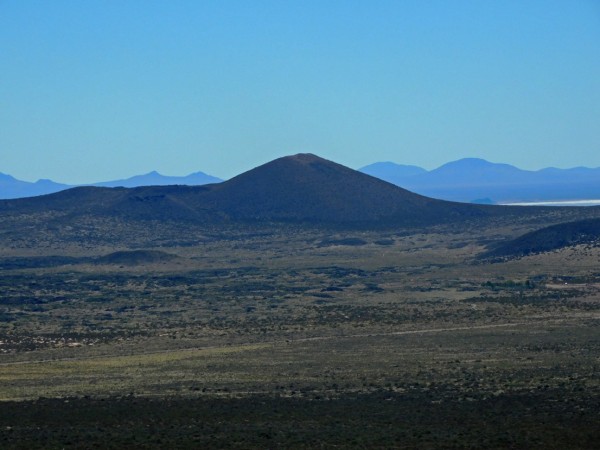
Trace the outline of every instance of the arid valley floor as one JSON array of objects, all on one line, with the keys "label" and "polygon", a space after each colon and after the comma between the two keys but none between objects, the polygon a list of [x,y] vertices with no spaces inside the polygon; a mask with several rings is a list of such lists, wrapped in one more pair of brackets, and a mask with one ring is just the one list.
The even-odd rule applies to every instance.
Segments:
[{"label": "arid valley floor", "polygon": [[345,231],[276,225],[256,230],[232,227],[220,236],[190,233],[151,249],[76,242],[59,248],[40,237],[32,250],[5,238],[0,263],[0,448],[186,447],[291,448],[436,448],[441,447],[588,448],[598,444],[600,432],[600,249],[589,244],[513,259],[480,259],[490,243],[515,237],[544,224],[493,222],[381,231]]}]

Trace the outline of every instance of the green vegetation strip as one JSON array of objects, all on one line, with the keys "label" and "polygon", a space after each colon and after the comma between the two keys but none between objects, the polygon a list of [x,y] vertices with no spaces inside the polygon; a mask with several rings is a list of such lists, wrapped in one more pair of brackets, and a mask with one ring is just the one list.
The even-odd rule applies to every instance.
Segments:
[{"label": "green vegetation strip", "polygon": [[167,379],[179,379],[184,371],[189,372],[189,365],[196,365],[195,360],[202,359],[218,360],[233,353],[253,351],[270,347],[267,343],[173,350],[128,355],[74,358],[66,360],[50,360],[7,363],[0,366],[0,400],[14,400],[50,396],[94,393],[105,394],[122,391],[127,386],[159,385]]}]

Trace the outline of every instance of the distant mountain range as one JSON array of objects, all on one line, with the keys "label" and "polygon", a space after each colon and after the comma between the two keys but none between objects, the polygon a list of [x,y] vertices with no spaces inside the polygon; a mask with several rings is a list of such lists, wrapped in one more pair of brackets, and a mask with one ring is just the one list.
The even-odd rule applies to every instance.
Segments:
[{"label": "distant mountain range", "polygon": [[13,229],[18,230],[26,223],[31,224],[31,217],[43,218],[44,228],[65,230],[76,225],[91,221],[103,224],[106,219],[129,222],[147,222],[204,224],[277,222],[348,227],[406,226],[436,224],[492,217],[499,215],[524,215],[532,208],[523,208],[455,203],[424,197],[379,179],[311,154],[300,154],[277,159],[223,182],[199,186],[148,186],[132,188],[78,187],[44,196],[7,200],[0,200],[0,211],[6,227],[13,222]]},{"label": "distant mountain range", "polygon": [[[112,187],[134,187],[156,185],[154,186],[175,185],[201,185],[220,182],[224,180],[211,176],[199,171],[186,176],[166,176],[154,171],[146,174],[135,176],[125,179],[95,183],[85,186]],[[70,185],[58,183],[45,179],[39,180],[36,182],[28,182],[19,180],[9,175],[0,173],[0,199],[10,199],[37,196],[54,193],[81,185]]]},{"label": "distant mountain range", "polygon": [[431,171],[415,166],[400,165],[390,162],[381,162],[362,167],[360,171],[384,180],[425,196],[452,201],[480,203],[506,203],[600,199],[600,168],[590,168],[580,167],[569,169],[548,168],[535,171],[522,170],[511,165],[494,163],[475,158],[467,158],[451,162]]},{"label": "distant mountain range", "polygon": [[[535,171],[523,170],[508,164],[492,163],[478,158],[467,158],[445,164],[438,168],[430,171],[417,166],[396,164],[391,162],[379,162],[363,167],[359,171],[421,195],[444,200],[473,203],[492,204],[600,199],[600,168],[590,168],[580,167],[569,169],[548,168]],[[179,185],[202,185],[222,182],[222,180],[199,171],[186,176],[164,176],[155,171],[144,175],[139,175],[126,179],[96,183],[87,186],[110,187],[129,187]],[[53,182],[49,180],[40,180],[34,183],[18,180],[9,175],[0,173],[0,199],[9,199],[35,196],[58,192],[75,186]]]},{"label": "distant mountain range", "polygon": [[414,193],[377,178],[311,154],[299,154],[277,159],[241,174],[227,181],[198,186],[172,185],[163,186],[115,187],[82,186],[51,194],[17,199],[0,199],[0,217],[2,221],[0,240],[5,245],[46,246],[116,244],[142,246],[160,246],[164,242],[188,245],[213,233],[221,234],[226,229],[261,229],[265,227],[287,225],[341,230],[378,229],[396,230],[413,227],[423,227],[453,224],[457,230],[499,222],[514,223],[532,220],[548,224],[600,217],[600,207],[582,208],[555,208],[470,204],[434,199]]},{"label": "distant mountain range", "polygon": [[54,182],[50,180],[43,179],[35,182],[28,182],[19,180],[7,174],[0,173],[0,199],[7,199],[37,196],[56,192],[73,187],[68,185]]}]

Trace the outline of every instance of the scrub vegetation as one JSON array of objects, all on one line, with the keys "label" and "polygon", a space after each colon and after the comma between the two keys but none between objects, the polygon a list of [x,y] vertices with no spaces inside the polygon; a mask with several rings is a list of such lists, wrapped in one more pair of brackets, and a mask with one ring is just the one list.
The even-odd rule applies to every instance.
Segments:
[{"label": "scrub vegetation", "polygon": [[85,250],[64,244],[47,247],[45,254],[32,256],[27,248],[5,246],[0,264],[0,444],[3,448],[176,447],[386,447],[587,448],[599,440],[600,407],[600,248],[587,244],[503,260],[480,259],[492,243],[506,242],[542,224],[516,224],[506,220],[462,229],[453,225],[381,231],[341,231],[294,226],[244,227],[199,242],[148,248],[113,246],[105,244]]}]

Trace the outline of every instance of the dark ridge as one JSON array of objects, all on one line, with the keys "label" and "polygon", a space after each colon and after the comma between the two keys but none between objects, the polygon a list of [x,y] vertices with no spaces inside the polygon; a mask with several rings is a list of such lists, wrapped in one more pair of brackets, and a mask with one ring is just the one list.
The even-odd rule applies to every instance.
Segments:
[{"label": "dark ridge", "polygon": [[172,260],[178,258],[177,256],[166,252],[153,250],[134,250],[132,251],[120,251],[108,254],[96,259],[96,263],[102,264],[123,265],[138,265],[158,263],[171,261]]},{"label": "dark ridge", "polygon": [[482,256],[485,258],[496,257],[518,257],[538,253],[546,252],[566,247],[582,244],[600,245],[600,219],[587,219],[578,221],[563,223],[546,227],[526,234],[515,239],[492,248]]},{"label": "dark ridge", "polygon": [[197,200],[209,189],[205,186],[152,186],[132,188],[77,187],[56,193],[43,196],[11,200],[0,200],[0,214],[33,214],[48,213],[55,217],[63,217],[66,223],[82,216],[107,217],[136,220],[157,220],[161,221],[176,220],[195,221],[204,219],[202,212],[195,209],[193,200]]}]

